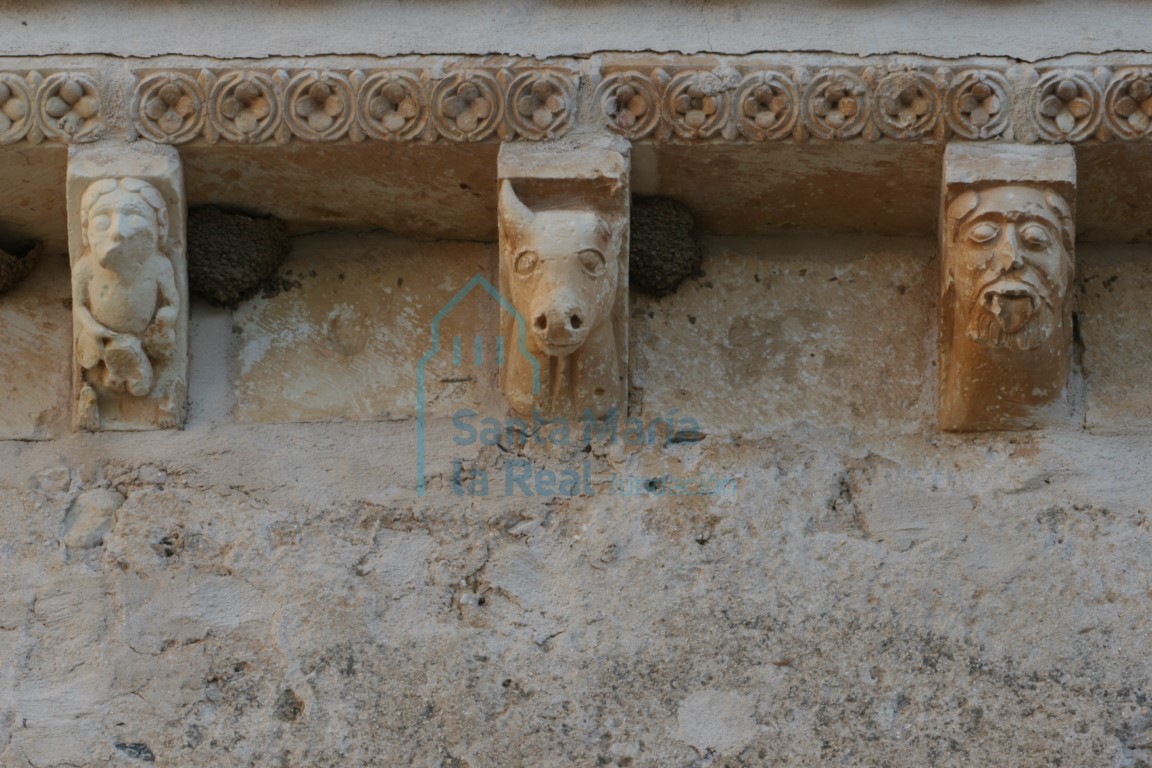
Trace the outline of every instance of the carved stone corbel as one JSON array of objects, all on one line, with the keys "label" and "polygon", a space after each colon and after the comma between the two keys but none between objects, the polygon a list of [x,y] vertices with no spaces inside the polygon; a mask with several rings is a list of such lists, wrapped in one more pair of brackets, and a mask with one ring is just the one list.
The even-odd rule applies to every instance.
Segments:
[{"label": "carved stone corbel", "polygon": [[180,427],[184,419],[187,373],[187,284],[185,256],[185,200],[181,161],[175,149],[139,141],[131,145],[105,144],[74,148],[69,156],[67,194],[74,339],[74,428],[88,430],[144,430]]},{"label": "carved stone corbel", "polygon": [[501,314],[501,332],[503,340],[502,387],[512,409],[520,415],[582,419],[626,414],[628,373],[628,270],[629,160],[627,143],[614,139],[595,146],[557,148],[546,145],[502,145],[499,158],[500,293],[516,311]]},{"label": "carved stone corbel", "polygon": [[949,431],[1032,429],[1059,418],[1068,409],[1066,394],[1072,343],[1070,292],[1074,268],[1075,154],[1069,145],[1043,146],[979,144],[952,144],[946,149],[940,226],[942,266],[940,361],[940,427]]}]

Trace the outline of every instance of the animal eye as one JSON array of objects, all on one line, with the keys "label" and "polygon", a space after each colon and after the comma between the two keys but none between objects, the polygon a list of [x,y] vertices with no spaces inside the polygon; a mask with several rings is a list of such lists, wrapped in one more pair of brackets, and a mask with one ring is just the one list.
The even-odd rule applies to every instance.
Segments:
[{"label": "animal eye", "polygon": [[600,252],[590,249],[579,251],[579,258],[584,268],[590,275],[597,276],[603,274],[606,268],[606,259]]},{"label": "animal eye", "polygon": [[524,251],[517,256],[515,261],[514,268],[517,274],[522,275],[529,275],[534,271],[538,261],[538,254],[532,251]]},{"label": "animal eye", "polygon": [[980,222],[968,230],[968,239],[977,243],[987,243],[994,239],[999,233],[999,226],[990,222]]},{"label": "animal eye", "polygon": [[1021,238],[1026,246],[1032,249],[1041,249],[1045,248],[1051,244],[1051,238],[1047,230],[1043,227],[1037,224],[1027,224],[1021,230]]}]

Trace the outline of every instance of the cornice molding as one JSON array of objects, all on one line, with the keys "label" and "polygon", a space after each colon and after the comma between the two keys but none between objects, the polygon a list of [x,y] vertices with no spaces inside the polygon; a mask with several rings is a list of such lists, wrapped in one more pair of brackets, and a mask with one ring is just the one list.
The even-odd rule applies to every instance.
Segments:
[{"label": "cornice molding", "polygon": [[376,67],[339,67],[348,60],[308,59],[277,67],[190,66],[158,67],[152,62],[116,67],[23,70],[0,63],[0,143],[85,142],[106,137],[143,138],[163,144],[223,143],[283,145],[292,142],[497,142],[550,140],[575,132],[610,130],[635,141],[664,143],[877,142],[938,143],[953,139],[1022,143],[1141,142],[1152,136],[1152,61],[1115,55],[1058,60],[1036,65],[978,60],[944,62],[907,56],[859,58],[805,54],[728,58],[622,54],[542,62],[510,61],[493,66],[491,58],[410,57]]}]

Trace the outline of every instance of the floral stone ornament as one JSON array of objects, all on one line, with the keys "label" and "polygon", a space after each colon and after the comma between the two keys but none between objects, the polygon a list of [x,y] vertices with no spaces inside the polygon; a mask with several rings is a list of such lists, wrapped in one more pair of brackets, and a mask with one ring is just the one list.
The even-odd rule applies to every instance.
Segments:
[{"label": "floral stone ornament", "polygon": [[195,79],[184,73],[165,73],[145,79],[138,87],[137,129],[145,136],[153,140],[168,143],[181,143],[195,138],[203,128],[203,98],[201,86]]},{"label": "floral stone ornament", "polygon": [[440,81],[433,90],[433,115],[437,128],[446,136],[455,140],[474,141],[486,138],[496,130],[502,115],[499,84],[491,74],[480,71],[471,71],[458,74]]},{"label": "floral stone ornament", "polygon": [[40,109],[45,135],[67,138],[74,141],[90,137],[97,130],[100,105],[95,84],[89,77],[80,74],[58,73],[47,78],[41,86],[40,95],[41,102]]},{"label": "floral stone ornament", "polygon": [[341,138],[352,124],[354,99],[351,84],[345,76],[332,73],[305,72],[295,77],[288,86],[287,97],[289,108],[288,123],[294,134],[307,140],[320,141],[329,141]]},{"label": "floral stone ornament", "polygon": [[254,143],[270,139],[276,131],[278,120],[278,106],[274,82],[271,76],[265,73],[244,71],[232,73],[220,79],[213,89],[211,100],[213,107],[211,116],[213,128],[228,140],[243,143]]},{"label": "floral stone ornament", "polygon": [[509,118],[517,132],[526,138],[539,139],[556,137],[566,132],[572,116],[572,106],[575,100],[575,86],[560,73],[529,72],[519,75],[512,83],[509,90]]},{"label": "floral stone ornament", "polygon": [[387,71],[372,75],[359,87],[358,118],[360,126],[369,137],[385,140],[399,140],[410,139],[419,134],[427,122],[427,112],[421,82],[414,74],[400,71]]}]

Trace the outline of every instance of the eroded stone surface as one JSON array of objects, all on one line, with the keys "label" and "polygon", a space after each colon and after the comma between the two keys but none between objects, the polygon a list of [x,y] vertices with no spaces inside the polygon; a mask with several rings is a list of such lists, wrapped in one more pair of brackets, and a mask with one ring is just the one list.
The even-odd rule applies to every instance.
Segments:
[{"label": "eroded stone surface", "polygon": [[62,540],[69,548],[91,548],[101,544],[111,525],[114,513],[124,501],[124,497],[118,492],[106,489],[96,489],[79,494],[69,509],[64,521],[64,534]]},{"label": "eroded stone surface", "polygon": [[1143,430],[1152,425],[1152,380],[1144,374],[1152,364],[1152,348],[1146,342],[1147,330],[1152,322],[1152,310],[1147,299],[1152,287],[1152,276],[1146,248],[1139,246],[1082,247],[1083,258],[1078,265],[1076,308],[1083,348],[1086,405],[1085,422],[1088,429],[1104,431],[1124,431]]},{"label": "eroded stone surface", "polygon": [[[418,372],[426,355],[424,400],[429,413],[445,414],[489,400],[495,387],[495,359],[499,303],[480,287],[446,313],[438,335],[433,336],[433,319],[478,274],[491,284],[495,277],[495,246],[486,244],[418,243],[394,237],[345,235],[298,238],[280,273],[288,289],[271,298],[257,297],[242,304],[234,315],[237,343],[235,419],[245,422],[266,422],[387,419],[415,416],[419,405]],[[438,338],[439,350],[431,355]]]},{"label": "eroded stone surface", "polygon": [[[752,432],[797,420],[827,426],[864,421],[872,428],[911,430],[924,423],[934,395],[925,378],[935,333],[928,292],[935,279],[934,250],[922,240],[826,239],[818,246],[803,237],[779,237],[767,239],[705,238],[706,257],[701,266],[703,276],[687,280],[676,293],[658,301],[637,295],[633,309],[634,394],[648,414],[666,414],[677,408],[675,419],[691,416],[707,431]],[[875,382],[883,382],[887,396],[876,400],[867,394]]]},{"label": "eroded stone surface", "polygon": [[[62,435],[52,443],[0,443],[0,763],[95,765],[145,756],[180,766],[400,764],[440,768],[495,765],[656,767],[770,765],[1137,765],[1148,758],[1152,668],[1144,651],[1152,613],[1146,580],[1148,434],[1101,434],[1065,426],[1031,434],[939,435],[933,406],[935,244],[931,239],[707,238],[703,274],[660,301],[638,297],[633,309],[636,354],[644,361],[632,412],[646,424],[675,408],[702,421],[698,432],[631,444],[620,436],[488,445],[465,435],[444,409],[426,423],[427,495],[415,495],[415,420],[310,424],[229,423],[212,409],[225,392],[207,371],[186,431]],[[396,281],[451,298],[459,280],[446,263],[496,270],[495,245],[414,243],[385,236],[299,238],[283,293],[247,303],[234,317],[240,348],[263,332],[298,331],[348,297],[367,325],[399,334],[362,359],[375,377],[396,368],[430,322],[428,308],[405,300]],[[1121,351],[1145,315],[1137,305],[1142,249],[1080,254],[1087,292],[1080,299],[1088,396],[1129,365],[1133,382],[1152,362]],[[100,548],[56,548],[70,507],[94,493],[124,499]],[[306,357],[343,339],[313,329],[256,364],[269,383],[294,370],[322,380],[338,364]],[[205,358],[228,313],[197,305]],[[494,305],[461,306],[459,333],[496,321]],[[535,495],[568,468],[581,478],[576,497]],[[315,400],[263,403],[282,414]],[[469,390],[467,405],[505,415]],[[732,335],[732,306],[747,320]]]},{"label": "eroded stone surface", "polygon": [[59,434],[66,427],[70,389],[71,307],[67,256],[59,253],[44,257],[39,267],[24,282],[0,298],[0,325],[4,328],[6,342],[0,355],[0,387],[4,391],[0,401],[0,439],[45,439]]}]

